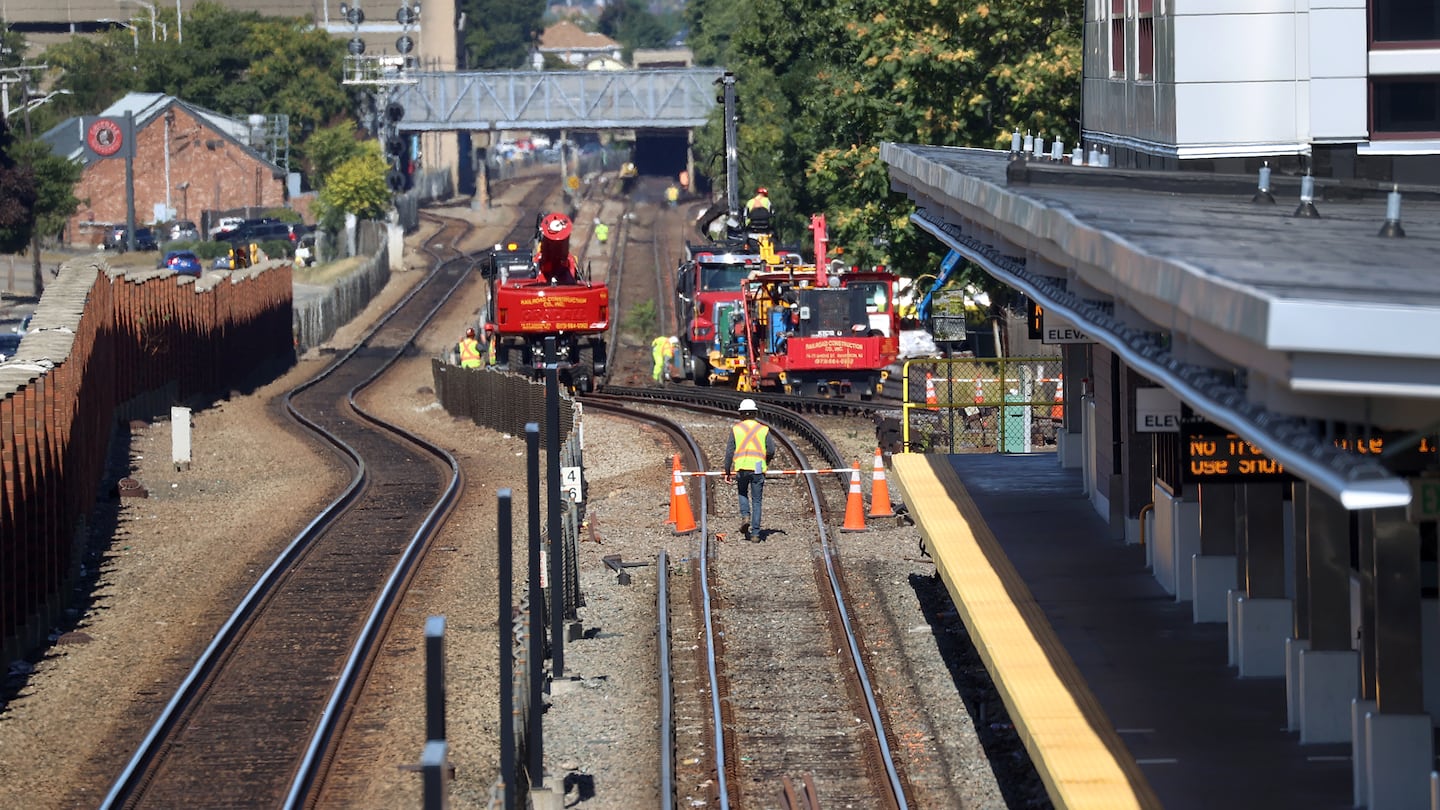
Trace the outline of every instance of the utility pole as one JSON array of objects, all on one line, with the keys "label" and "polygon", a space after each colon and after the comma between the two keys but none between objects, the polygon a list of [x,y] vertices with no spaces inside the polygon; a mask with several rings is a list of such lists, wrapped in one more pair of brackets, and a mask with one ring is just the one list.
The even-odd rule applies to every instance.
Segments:
[{"label": "utility pole", "polygon": [[[48,69],[48,64],[38,65],[21,65],[14,67],[0,69],[0,85],[3,85],[3,114],[8,118],[11,112],[9,86],[16,83],[21,88],[20,99],[26,142],[34,140],[30,116],[33,74]],[[33,279],[33,293],[38,297],[43,290],[44,282],[40,249],[40,238],[38,222],[32,226],[31,244]],[[34,167],[27,158],[27,164],[25,168],[33,171]]]}]

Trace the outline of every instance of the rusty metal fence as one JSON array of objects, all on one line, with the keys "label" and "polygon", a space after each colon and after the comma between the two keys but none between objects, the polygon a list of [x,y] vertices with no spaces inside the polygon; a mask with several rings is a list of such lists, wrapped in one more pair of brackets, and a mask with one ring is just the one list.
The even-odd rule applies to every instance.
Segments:
[{"label": "rusty metal fence", "polygon": [[983,452],[1020,453],[1055,450],[1056,433],[1063,420],[1064,385],[1060,357],[971,358],[921,358],[905,362],[903,379],[902,438],[904,452],[968,453]]}]

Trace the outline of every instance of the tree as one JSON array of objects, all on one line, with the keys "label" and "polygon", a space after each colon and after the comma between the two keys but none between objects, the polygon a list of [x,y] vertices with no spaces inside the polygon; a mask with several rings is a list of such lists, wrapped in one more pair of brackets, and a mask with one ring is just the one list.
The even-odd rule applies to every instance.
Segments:
[{"label": "tree", "polygon": [[376,141],[366,141],[360,144],[359,154],[344,161],[329,174],[318,196],[320,222],[330,231],[340,228],[345,213],[350,213],[361,219],[375,218],[384,214],[391,207],[391,195],[385,179],[388,166]]},{"label": "tree", "polygon": [[35,203],[37,195],[34,173],[11,157],[15,142],[4,119],[0,119],[0,253],[16,253],[24,250],[29,244],[35,221]]},{"label": "tree", "polygon": [[52,153],[48,144],[37,138],[16,143],[14,153],[19,164],[31,167],[35,183],[36,196],[33,204],[35,217],[34,231],[44,240],[53,240],[59,236],[82,202],[73,194],[83,172],[83,164]]},{"label": "tree", "polygon": [[326,180],[335,169],[349,160],[362,154],[362,143],[357,137],[357,127],[353,121],[345,121],[335,125],[318,129],[305,143],[305,159],[315,188],[323,188]]},{"label": "tree", "polygon": [[[936,264],[939,246],[908,224],[913,205],[889,191],[888,169],[879,158],[879,143],[890,141],[957,146],[1008,147],[1010,128],[1073,135],[1078,129],[1081,19],[1063,0],[1018,0],[1000,5],[976,0],[860,0],[840,6],[819,0],[757,0],[744,4],[699,0],[687,12],[694,51],[736,72],[745,110],[740,127],[741,168],[747,187],[757,179],[768,184],[780,212],[778,226],[793,232],[813,213],[825,210],[833,244],[847,249],[847,258],[861,264],[883,263],[917,273]],[[714,121],[696,142],[713,148],[719,123]]]},{"label": "tree", "polygon": [[664,45],[677,33],[673,26],[668,26],[648,10],[643,0],[621,0],[606,4],[597,21],[597,31],[622,44],[624,58],[627,62],[636,48],[656,48]]},{"label": "tree", "polygon": [[467,68],[477,70],[523,69],[528,67],[532,45],[538,40],[546,3],[542,0],[461,0],[460,7],[468,22],[464,42]]}]

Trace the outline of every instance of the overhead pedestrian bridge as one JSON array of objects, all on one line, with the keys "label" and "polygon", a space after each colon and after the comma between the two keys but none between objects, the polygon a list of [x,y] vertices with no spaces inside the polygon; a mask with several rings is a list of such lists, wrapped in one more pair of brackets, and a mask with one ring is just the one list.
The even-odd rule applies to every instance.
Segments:
[{"label": "overhead pedestrian bridge", "polygon": [[405,114],[398,127],[406,131],[484,131],[538,129],[687,129],[703,125],[717,104],[715,83],[725,72],[719,67],[622,71],[406,72],[406,83],[394,85],[392,100],[402,105]]}]

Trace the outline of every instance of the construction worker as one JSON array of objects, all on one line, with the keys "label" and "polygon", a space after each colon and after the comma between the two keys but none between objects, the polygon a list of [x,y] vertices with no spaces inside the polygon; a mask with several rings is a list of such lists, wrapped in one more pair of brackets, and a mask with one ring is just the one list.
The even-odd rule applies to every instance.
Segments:
[{"label": "construction worker", "polygon": [[609,233],[609,226],[602,222],[597,218],[594,224],[594,234],[598,242],[602,245],[607,242]]},{"label": "construction worker", "polygon": [[667,376],[666,369],[673,354],[674,346],[668,336],[661,335],[652,340],[652,356],[654,363],[652,375],[654,382],[658,384],[663,381],[662,375]]},{"label": "construction worker", "polygon": [[683,370],[680,366],[683,359],[683,355],[681,349],[681,342],[679,336],[673,336],[669,337],[670,345],[669,355],[667,359],[667,376],[679,375],[683,375]]},{"label": "construction worker", "polygon": [[679,190],[677,186],[672,184],[666,188],[665,195],[669,207],[676,207],[679,196]]},{"label": "construction worker", "polygon": [[764,475],[776,450],[768,427],[758,421],[758,408],[754,400],[746,398],[739,405],[741,420],[732,426],[726,449],[724,463],[724,479],[727,483],[736,482],[742,522],[740,532],[748,539],[758,542],[764,539],[761,521]]},{"label": "construction worker", "polygon": [[481,351],[474,328],[470,327],[466,329],[465,335],[459,343],[459,350],[460,364],[462,368],[481,368]]},{"label": "construction worker", "polygon": [[772,211],[771,201],[768,197],[768,190],[762,186],[757,189],[755,196],[750,199],[746,206],[746,216],[751,230],[763,232],[769,230]]}]

